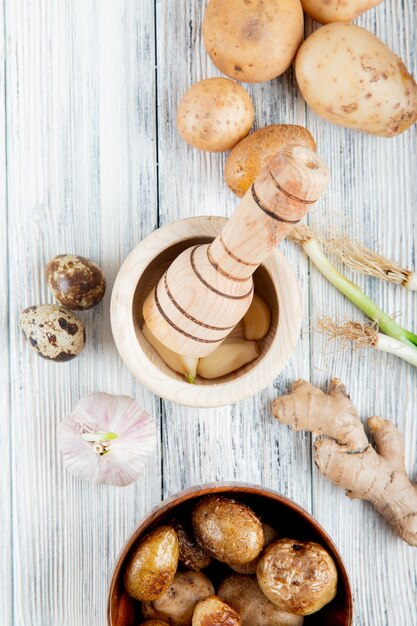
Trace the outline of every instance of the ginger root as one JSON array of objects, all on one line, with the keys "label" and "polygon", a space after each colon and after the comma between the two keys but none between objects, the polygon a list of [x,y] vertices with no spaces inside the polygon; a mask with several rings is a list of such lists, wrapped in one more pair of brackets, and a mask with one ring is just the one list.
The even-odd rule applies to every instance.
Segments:
[{"label": "ginger root", "polygon": [[314,442],[315,463],[320,473],[337,485],[344,488],[348,497],[370,501],[376,509],[391,525],[396,533],[411,546],[417,546],[417,485],[412,485],[405,472],[403,436],[391,421],[375,417],[368,418],[368,425],[376,447],[371,446],[344,385],[339,379],[333,379],[330,383],[328,395],[308,382],[301,380],[294,382],[292,393],[277,398],[273,404],[273,414],[281,422],[291,426],[296,430],[306,430],[322,437]]}]

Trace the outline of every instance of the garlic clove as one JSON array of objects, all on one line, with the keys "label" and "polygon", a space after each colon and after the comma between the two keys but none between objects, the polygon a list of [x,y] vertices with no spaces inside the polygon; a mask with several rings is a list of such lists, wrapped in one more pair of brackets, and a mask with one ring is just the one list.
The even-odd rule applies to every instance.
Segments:
[{"label": "garlic clove", "polygon": [[227,334],[227,339],[235,338],[240,339],[244,339],[244,326],[243,317],[228,335]]},{"label": "garlic clove", "polygon": [[230,373],[257,358],[259,354],[257,342],[234,338],[230,339],[226,338],[218,348],[210,354],[199,359],[197,372],[202,378],[211,379],[220,377]]},{"label": "garlic clove", "polygon": [[142,332],[146,339],[154,348],[165,363],[168,366],[175,371],[185,376],[189,383],[195,383],[195,378],[197,370],[198,357],[189,357],[181,355],[169,349],[153,335],[145,323],[142,328]]},{"label": "garlic clove", "polygon": [[271,314],[268,304],[256,293],[255,293],[251,304],[243,319],[245,330],[244,335],[246,340],[254,340],[256,341],[262,339],[267,333],[269,329],[271,320]]},{"label": "garlic clove", "polygon": [[77,477],[89,480],[94,483],[118,486],[125,486],[136,480],[143,470],[148,460],[153,457],[156,447],[156,424],[154,419],[140,407],[134,399],[126,396],[118,396],[105,393],[94,393],[83,398],[77,405],[72,413],[60,423],[58,433],[58,439],[64,464],[68,471]]}]

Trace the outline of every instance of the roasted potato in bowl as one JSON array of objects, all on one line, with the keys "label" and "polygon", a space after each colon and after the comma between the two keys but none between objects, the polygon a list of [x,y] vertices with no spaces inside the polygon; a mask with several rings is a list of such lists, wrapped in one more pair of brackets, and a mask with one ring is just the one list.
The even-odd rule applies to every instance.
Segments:
[{"label": "roasted potato in bowl", "polygon": [[273,604],[265,595],[260,588],[255,577],[248,575],[232,574],[223,580],[218,590],[218,595],[221,599],[238,612],[242,622],[242,626],[281,626],[301,626],[304,621],[303,616],[292,614],[282,610]]},{"label": "roasted potato in bowl", "polygon": [[129,595],[140,601],[150,601],[159,597],[172,582],[177,569],[179,552],[178,539],[174,530],[168,526],[161,526],[145,537],[132,553],[126,567],[124,575],[124,586]]},{"label": "roasted potato in bowl", "polygon": [[[240,574],[255,574],[260,555],[248,563],[244,564],[237,565],[237,564],[230,565],[230,568],[234,571]],[[275,529],[268,524],[264,523],[262,524],[264,536],[263,550],[273,541],[279,537]]]},{"label": "roasted potato in bowl", "polygon": [[258,563],[257,572],[257,577],[260,588],[268,599],[280,609],[299,615],[309,615],[318,611],[325,605],[333,600],[337,591],[337,571],[334,561],[328,553],[322,546],[315,542],[298,541],[290,538],[279,539],[268,546]]},{"label": "roasted potato in bowl", "polygon": [[198,544],[186,524],[181,521],[174,522],[174,527],[178,537],[179,545],[179,559],[183,565],[187,568],[195,571],[199,571],[208,567],[213,562],[213,558]]},{"label": "roasted potato in bowl", "polygon": [[241,626],[241,621],[238,613],[216,596],[212,595],[198,603],[195,608],[192,620],[192,626]]},{"label": "roasted potato in bowl", "polygon": [[192,520],[194,532],[198,542],[206,551],[219,561],[228,564],[242,565],[251,561],[259,555],[262,549],[264,541],[263,528],[260,520],[249,507],[233,499],[222,496],[208,496],[197,503],[192,512]]},{"label": "roasted potato in bowl", "polygon": [[210,580],[202,572],[188,571],[183,572],[177,572],[173,581],[163,594],[152,602],[146,602],[142,603],[142,612],[144,617],[158,619],[166,621],[172,626],[190,626],[195,606],[200,601],[213,594],[214,594],[214,588]]}]

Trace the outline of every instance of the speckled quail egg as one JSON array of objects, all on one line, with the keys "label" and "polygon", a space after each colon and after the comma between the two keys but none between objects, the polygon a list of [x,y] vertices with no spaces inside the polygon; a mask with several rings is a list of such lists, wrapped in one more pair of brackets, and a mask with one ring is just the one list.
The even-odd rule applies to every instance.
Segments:
[{"label": "speckled quail egg", "polygon": [[80,354],[85,345],[85,331],[83,323],[74,313],[60,306],[48,304],[30,306],[20,314],[20,325],[30,346],[41,356],[46,359],[61,362],[70,360]]},{"label": "speckled quail egg", "polygon": [[83,310],[92,308],[100,302],[104,295],[106,287],[106,283],[101,270],[98,266],[88,259],[81,256],[69,254],[65,254],[56,256],[48,262],[45,273],[48,284],[54,296],[61,304],[70,309],[75,310]]}]

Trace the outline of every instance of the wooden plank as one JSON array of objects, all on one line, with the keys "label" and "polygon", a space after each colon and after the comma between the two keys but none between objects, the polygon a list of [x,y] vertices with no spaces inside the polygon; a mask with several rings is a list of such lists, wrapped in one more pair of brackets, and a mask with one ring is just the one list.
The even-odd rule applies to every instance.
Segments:
[{"label": "wooden plank", "polygon": [[2,426],[0,430],[0,446],[3,461],[0,476],[0,500],[1,504],[0,523],[0,579],[2,583],[0,587],[0,624],[12,624],[12,534],[11,485],[11,425],[12,421],[9,390],[10,384],[9,349],[10,336],[9,329],[9,307],[8,296],[9,290],[7,224],[8,220],[6,172],[7,167],[6,144],[5,71],[6,65],[4,32],[4,1],[0,5],[0,203],[1,207],[0,218],[0,233],[1,237],[0,264],[1,269],[0,276],[0,335],[2,339],[2,347],[0,351],[0,387],[2,391],[0,399],[0,410],[2,417]]},{"label": "wooden plank", "polygon": [[[133,395],[158,418],[159,401],[135,382],[118,357],[112,340],[109,321],[109,300],[115,273],[132,246],[153,229],[157,220],[154,83],[154,4],[152,0],[103,2],[33,2],[6,0],[6,13],[8,65],[7,86],[9,178],[10,242],[11,369],[15,374],[11,403],[12,432],[14,624],[62,624],[78,626],[105,624],[107,589],[112,568],[119,549],[142,515],[160,500],[161,487],[159,453],[136,484],[124,489],[97,487],[75,479],[64,471],[56,441],[57,424],[85,394],[98,390]],[[46,363],[29,351],[18,331],[18,313],[28,305],[51,301],[43,275],[45,264],[55,254],[69,251],[86,255],[102,265],[109,284],[104,304],[82,316],[87,328],[87,346],[83,355],[68,364]]]},{"label": "wooden plank", "polygon": [[[310,508],[310,452],[303,434],[294,435],[279,426],[270,415],[269,405],[272,398],[294,378],[309,375],[309,352],[307,301],[307,265],[290,246],[284,245],[283,250],[300,278],[305,310],[305,323],[303,329],[303,341],[299,343],[296,356],[272,386],[257,396],[230,407],[213,410],[191,410],[164,402],[163,434],[164,496],[174,493],[187,486],[214,480],[226,481],[231,480],[262,484],[288,494],[305,507]],[[173,220],[193,215],[212,214],[229,215],[238,201],[224,183],[223,168],[226,155],[205,153],[188,147],[178,134],[175,123],[177,107],[182,94],[194,81],[219,74],[206,56],[201,37],[201,25],[205,2],[171,3],[157,0],[158,117],[160,222],[164,224]],[[248,88],[253,98],[256,112],[256,126],[279,122],[305,123],[304,105],[297,92],[293,76],[289,73],[276,81]],[[292,468],[300,465],[303,469],[293,481]]]},{"label": "wooden plank", "polygon": [[[323,157],[329,161],[332,174],[332,184],[327,196],[326,211],[314,212],[312,223],[318,227],[325,225],[350,233],[371,247],[379,243],[380,250],[408,267],[416,267],[417,224],[415,219],[417,155],[415,150],[416,127],[394,139],[378,138],[332,126],[308,112],[308,123],[317,139]],[[350,501],[338,490],[314,473],[314,514],[333,537],[346,560],[351,577],[355,601],[357,626],[367,626],[396,624],[406,626],[416,624],[415,583],[417,572],[417,554],[392,533],[385,523],[367,503]],[[321,335],[314,333],[312,337],[312,382],[325,386],[331,376],[337,376],[345,382],[362,418],[377,414],[393,419],[405,435],[407,469],[412,476],[416,466],[416,441],[417,371],[395,358],[377,354],[363,354],[331,345]],[[414,32],[417,16],[415,4],[410,0],[400,6],[393,0],[387,0],[357,22],[376,34],[403,58],[411,71],[416,75],[417,61]],[[416,329],[417,297],[404,289],[346,272],[348,276],[356,281],[390,314],[399,315],[405,326]],[[333,314],[340,319],[364,319],[360,312],[323,280],[316,270],[311,269],[311,323],[314,328],[317,316]]]}]

